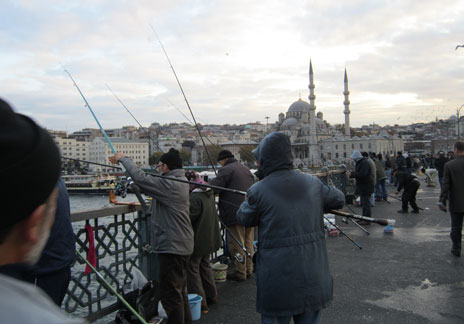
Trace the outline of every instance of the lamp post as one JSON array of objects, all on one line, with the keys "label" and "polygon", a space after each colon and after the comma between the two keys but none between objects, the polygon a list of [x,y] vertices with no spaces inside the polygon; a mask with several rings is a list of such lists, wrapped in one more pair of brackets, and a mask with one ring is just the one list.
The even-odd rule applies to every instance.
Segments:
[{"label": "lamp post", "polygon": [[461,110],[464,106],[464,104],[462,105],[458,108],[457,109],[457,125],[458,127],[457,126],[458,136],[458,140],[460,140],[460,112]]}]

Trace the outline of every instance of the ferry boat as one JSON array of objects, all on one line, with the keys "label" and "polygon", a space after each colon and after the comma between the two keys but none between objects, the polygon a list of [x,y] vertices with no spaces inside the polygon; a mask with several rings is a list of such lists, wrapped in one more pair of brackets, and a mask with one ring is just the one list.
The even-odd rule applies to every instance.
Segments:
[{"label": "ferry boat", "polygon": [[110,190],[113,190],[118,182],[118,178],[113,175],[63,175],[62,178],[67,188],[69,194],[108,194]]}]

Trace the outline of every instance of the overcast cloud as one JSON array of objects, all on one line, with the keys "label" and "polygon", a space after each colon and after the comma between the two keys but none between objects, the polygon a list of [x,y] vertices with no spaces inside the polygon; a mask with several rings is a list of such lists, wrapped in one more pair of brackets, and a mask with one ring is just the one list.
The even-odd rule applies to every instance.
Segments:
[{"label": "overcast cloud", "polygon": [[358,126],[375,122],[381,124],[402,124],[450,117],[464,102],[464,48],[455,50],[456,45],[464,43],[464,1],[380,1],[316,1],[174,1],[100,1],[3,0],[0,15],[0,96],[11,102],[17,111],[30,115],[44,126],[51,129],[72,131],[97,126],[68,76],[63,71],[64,67],[71,73],[105,128],[114,128],[136,124],[107,88],[107,83],[144,126],[151,123],[184,122],[184,118],[169,102],[188,115],[187,107],[165,56],[150,26],[155,28],[163,43],[182,84],[197,121],[204,123],[230,124],[260,121],[276,122],[278,113],[286,112],[290,104],[301,96],[307,102],[309,59],[313,62],[317,111],[322,111],[326,120],[332,124],[343,122],[343,79],[345,66],[348,72],[351,107],[351,125]]}]

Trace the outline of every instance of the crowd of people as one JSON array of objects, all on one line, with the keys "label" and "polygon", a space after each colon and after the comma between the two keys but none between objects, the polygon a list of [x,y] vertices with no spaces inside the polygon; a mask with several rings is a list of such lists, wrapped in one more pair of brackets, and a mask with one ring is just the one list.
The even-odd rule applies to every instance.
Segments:
[{"label": "crowd of people", "polygon": [[[344,206],[345,196],[339,189],[326,185],[317,177],[294,170],[290,138],[283,133],[271,133],[264,138],[253,152],[259,166],[258,181],[247,167],[236,160],[230,151],[221,150],[216,161],[222,166],[210,188],[196,172],[183,170],[183,162],[178,151],[172,148],[160,157],[156,170],[164,177],[154,177],[140,169],[132,160],[119,153],[109,158],[112,163],[121,163],[141,190],[153,198],[150,207],[150,221],[151,245],[158,258],[160,299],[170,324],[192,323],[188,297],[189,292],[202,296],[201,310],[207,314],[209,305],[218,303],[218,294],[210,262],[210,255],[221,247],[219,221],[227,232],[225,250],[230,259],[229,279],[240,283],[256,275],[257,291],[256,306],[264,323],[320,323],[321,312],[333,299],[333,280],[330,272],[325,238],[324,213]],[[75,244],[70,221],[69,202],[65,187],[59,177],[61,163],[58,148],[48,133],[29,118],[13,111],[9,104],[0,99],[0,144],[3,158],[0,162],[0,174],[4,182],[1,197],[3,204],[0,232],[0,311],[6,323],[85,323],[80,319],[69,317],[59,309],[70,280],[70,264],[74,261]],[[420,212],[414,198],[420,185],[413,171],[434,165],[438,171],[441,186],[440,209],[446,212],[448,201],[451,215],[452,254],[460,257],[464,208],[462,197],[464,190],[464,142],[458,140],[454,147],[454,159],[450,161],[442,153],[434,159],[420,159],[398,152],[395,159],[379,154],[355,151],[352,155],[356,169],[346,174],[356,180],[356,192],[360,197],[363,215],[370,217],[375,202],[388,201],[387,183],[397,186],[397,194],[404,188],[401,213],[407,213],[409,204],[415,214]],[[256,265],[252,261],[255,227],[258,231]],[[218,198],[219,214],[216,209],[215,194]],[[243,195],[228,189],[248,193]]]}]

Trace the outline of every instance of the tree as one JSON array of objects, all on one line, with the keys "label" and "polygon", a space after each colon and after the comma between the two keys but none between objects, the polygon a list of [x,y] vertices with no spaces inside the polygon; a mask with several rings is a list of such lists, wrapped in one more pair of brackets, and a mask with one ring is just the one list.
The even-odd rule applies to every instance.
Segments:
[{"label": "tree", "polygon": [[254,149],[254,147],[248,146],[242,146],[239,151],[240,157],[241,160],[247,162],[254,162],[256,161],[255,157],[252,152]]},{"label": "tree", "polygon": [[160,158],[163,153],[158,151],[159,152],[154,152],[149,158],[149,164],[152,165],[157,164],[159,162]]},{"label": "tree", "polygon": [[[211,145],[206,145],[206,148],[211,158],[213,164],[216,164],[217,158],[219,154],[219,153],[222,149],[223,148],[219,145],[215,144],[209,144]],[[211,163],[208,158],[208,156],[203,147],[202,156],[202,163],[205,165],[210,165]]]},{"label": "tree", "polygon": [[179,152],[179,153],[184,165],[190,165],[191,163],[191,152],[186,149],[181,149]]}]

